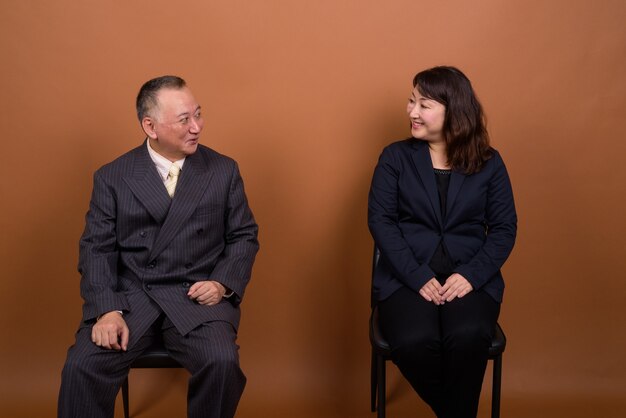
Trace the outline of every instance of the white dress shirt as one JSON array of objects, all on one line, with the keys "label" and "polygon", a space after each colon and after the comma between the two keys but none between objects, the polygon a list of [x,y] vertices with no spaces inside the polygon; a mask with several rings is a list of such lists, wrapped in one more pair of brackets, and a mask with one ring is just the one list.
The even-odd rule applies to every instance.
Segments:
[{"label": "white dress shirt", "polygon": [[175,164],[182,170],[185,158],[172,162],[166,158],[159,154],[150,146],[150,142],[149,137],[146,142],[148,151],[150,156],[156,167],[164,183],[167,179],[171,165]]}]

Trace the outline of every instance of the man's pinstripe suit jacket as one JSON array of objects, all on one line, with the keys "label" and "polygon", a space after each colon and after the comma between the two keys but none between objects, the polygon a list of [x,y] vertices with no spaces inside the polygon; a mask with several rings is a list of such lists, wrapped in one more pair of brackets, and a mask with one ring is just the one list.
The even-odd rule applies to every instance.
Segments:
[{"label": "man's pinstripe suit jacket", "polygon": [[[194,154],[186,157],[173,200],[168,194],[149,155],[146,142],[98,170],[94,175],[94,185],[84,232],[80,241],[79,271],[81,275],[81,295],[84,300],[82,326],[91,326],[98,316],[113,310],[122,310],[130,332],[130,346],[138,339],[163,311],[183,335],[204,322],[217,320],[229,322],[237,329],[240,315],[239,306],[251,274],[252,265],[258,249],[257,226],[247,202],[241,177],[235,161],[201,145]],[[186,296],[190,285],[200,280],[216,280],[236,293],[232,297],[210,307],[195,303]]]}]

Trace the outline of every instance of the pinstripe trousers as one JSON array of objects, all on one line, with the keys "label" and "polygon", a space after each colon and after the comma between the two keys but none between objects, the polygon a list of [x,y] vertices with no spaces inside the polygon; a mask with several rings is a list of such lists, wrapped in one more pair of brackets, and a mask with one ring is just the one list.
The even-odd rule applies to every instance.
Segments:
[{"label": "pinstripe trousers", "polygon": [[63,369],[58,406],[58,418],[112,418],[114,414],[115,399],[134,359],[143,352],[160,333],[171,356],[184,366],[191,374],[188,387],[188,409],[187,414],[189,418],[226,418],[233,417],[246,382],[245,377],[239,366],[238,349],[236,342],[236,332],[231,324],[223,321],[206,322],[185,335],[181,335],[166,316],[162,315],[146,333],[124,352],[100,348],[91,342],[91,327],[81,327],[76,334],[76,342],[68,351],[67,359]]}]

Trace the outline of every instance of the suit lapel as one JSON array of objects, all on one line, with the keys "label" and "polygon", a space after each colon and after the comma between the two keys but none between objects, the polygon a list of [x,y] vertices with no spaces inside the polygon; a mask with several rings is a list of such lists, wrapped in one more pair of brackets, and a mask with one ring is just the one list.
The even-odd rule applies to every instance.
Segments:
[{"label": "suit lapel", "polygon": [[183,166],[174,197],[171,201],[169,212],[156,239],[149,258],[152,260],[158,256],[167,246],[194,212],[197,206],[205,192],[213,174],[207,167],[199,149],[193,154],[187,157]]},{"label": "suit lapel", "polygon": [[149,155],[145,141],[144,144],[135,150],[135,157],[132,175],[123,179],[128,185],[133,193],[155,220],[156,222],[161,223],[165,220],[170,207],[171,201],[157,170]]},{"label": "suit lapel", "polygon": [[442,221],[436,181],[432,162],[427,144],[422,141],[413,144],[415,151],[412,156],[419,176],[426,191],[431,204],[431,207],[440,225],[443,225]]},{"label": "suit lapel", "polygon": [[459,192],[466,177],[465,175],[461,173],[456,171],[452,171],[448,192],[446,206],[446,213],[450,214],[455,200]]}]

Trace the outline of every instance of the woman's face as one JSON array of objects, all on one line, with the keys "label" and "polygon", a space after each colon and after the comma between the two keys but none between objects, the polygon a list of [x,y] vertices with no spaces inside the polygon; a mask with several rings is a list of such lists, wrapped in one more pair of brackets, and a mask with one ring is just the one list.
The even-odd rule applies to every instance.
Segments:
[{"label": "woman's face", "polygon": [[443,133],[443,128],[445,117],[445,106],[437,101],[424,97],[420,93],[416,87],[412,92],[407,106],[407,110],[411,123],[411,133],[414,138],[425,140],[429,142],[444,142]]}]

